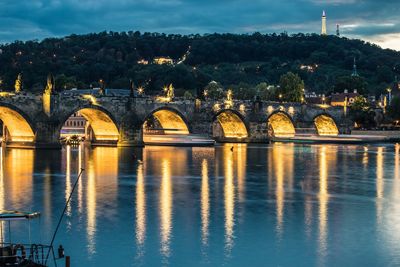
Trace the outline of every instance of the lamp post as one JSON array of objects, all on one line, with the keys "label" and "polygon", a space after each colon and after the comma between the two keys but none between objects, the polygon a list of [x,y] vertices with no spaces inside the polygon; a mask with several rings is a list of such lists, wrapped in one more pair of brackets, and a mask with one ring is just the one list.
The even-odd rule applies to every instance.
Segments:
[{"label": "lamp post", "polygon": [[283,98],[282,94],[279,94],[278,98],[279,96],[279,101],[282,102],[282,96]]},{"label": "lamp post", "polygon": [[144,88],[141,86],[139,86],[138,89],[138,94],[141,95],[144,93]]},{"label": "lamp post", "polygon": [[391,93],[392,89],[389,87],[387,88],[388,96],[388,104],[392,103],[391,102]]},{"label": "lamp post", "polygon": [[203,92],[204,99],[207,99],[208,94],[208,90],[205,89]]}]

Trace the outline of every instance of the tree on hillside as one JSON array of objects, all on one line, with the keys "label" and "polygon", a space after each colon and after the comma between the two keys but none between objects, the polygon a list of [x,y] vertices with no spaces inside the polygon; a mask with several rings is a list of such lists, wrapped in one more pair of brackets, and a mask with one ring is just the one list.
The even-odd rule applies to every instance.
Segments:
[{"label": "tree on hillside", "polygon": [[390,117],[394,120],[400,120],[400,97],[398,96],[395,97],[394,96],[388,108],[388,113]]},{"label": "tree on hillside", "polygon": [[204,92],[206,95],[206,97],[216,100],[221,100],[224,96],[224,90],[222,86],[218,82],[212,81],[204,88]]},{"label": "tree on hillside", "polygon": [[366,128],[370,128],[374,126],[375,124],[374,118],[375,114],[374,110],[372,108],[365,97],[359,96],[357,97],[356,97],[354,101],[350,107],[350,114],[352,118],[357,124],[359,127]]},{"label": "tree on hillside", "polygon": [[364,78],[359,76],[342,76],[337,78],[334,87],[334,91],[338,93],[342,93],[346,90],[349,92],[354,92],[356,89],[359,94],[365,94],[367,91],[367,84]]},{"label": "tree on hillside", "polygon": [[261,82],[263,83],[259,83],[255,88],[256,94],[261,100],[274,100],[275,98],[277,88],[278,87],[269,85],[265,82]]},{"label": "tree on hillside", "polygon": [[304,88],[304,83],[302,79],[298,75],[291,72],[288,72],[280,77],[279,87],[277,90],[277,94],[282,96],[281,99],[284,100],[292,102],[300,102],[303,96]]}]

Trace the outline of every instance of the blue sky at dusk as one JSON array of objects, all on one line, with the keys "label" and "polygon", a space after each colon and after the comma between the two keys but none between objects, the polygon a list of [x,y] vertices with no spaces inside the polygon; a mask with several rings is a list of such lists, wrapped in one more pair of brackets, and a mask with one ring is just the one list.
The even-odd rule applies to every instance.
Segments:
[{"label": "blue sky at dusk", "polygon": [[400,50],[400,0],[394,0],[289,0],[278,1],[274,0],[161,0],[22,0],[0,0],[0,42],[10,42],[16,40],[41,39],[46,37],[63,36],[74,33],[78,34],[103,31],[130,31],[176,33],[186,34],[195,33],[229,32],[234,33],[251,33],[257,31],[262,33],[283,32],[293,33],[302,32],[307,33],[320,32],[322,10],[326,10],[328,18],[328,33],[334,34],[337,22],[341,25],[342,35],[351,38],[359,38],[376,43],[384,47]]}]

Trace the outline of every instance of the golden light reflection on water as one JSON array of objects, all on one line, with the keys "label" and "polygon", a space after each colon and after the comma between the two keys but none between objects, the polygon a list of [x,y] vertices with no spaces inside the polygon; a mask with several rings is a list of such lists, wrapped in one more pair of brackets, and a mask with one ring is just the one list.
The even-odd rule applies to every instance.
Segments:
[{"label": "golden light reflection on water", "polygon": [[389,196],[387,193],[385,197],[390,198],[385,204],[384,215],[383,213],[384,219],[378,217],[380,220],[378,226],[379,231],[385,232],[385,241],[388,243],[387,246],[393,259],[392,265],[395,266],[399,265],[399,262],[397,258],[399,254],[400,242],[399,244],[400,222],[400,207],[399,203],[400,199],[400,175],[399,171],[400,165],[400,148],[399,144],[395,144],[394,151],[394,172],[393,183],[391,187],[392,192]]},{"label": "golden light reflection on water", "polygon": [[[83,212],[83,191],[82,180],[81,178],[78,182],[77,186],[78,204],[78,210],[80,214]],[[77,172],[79,173],[81,169],[82,169],[84,165],[83,164],[83,144],[80,144],[78,148],[78,168]]]},{"label": "golden light reflection on water", "polygon": [[87,205],[87,225],[86,229],[88,244],[88,251],[89,255],[95,254],[95,250],[96,242],[95,244],[96,221],[96,181],[94,165],[93,161],[89,160],[87,168],[86,166],[87,176],[86,201]]},{"label": "golden light reflection on water", "polygon": [[208,164],[207,159],[203,159],[202,164],[202,169],[201,190],[201,217],[202,227],[201,231],[202,235],[202,241],[203,245],[208,245],[209,225],[209,216],[210,210],[209,195],[209,191]]},{"label": "golden light reflection on water", "polygon": [[233,157],[232,152],[228,146],[224,146],[224,158],[225,162],[224,167],[224,176],[225,180],[224,185],[224,195],[225,217],[225,247],[228,254],[229,254],[234,244],[234,221],[235,197],[234,172]]},{"label": "golden light reflection on water", "polygon": [[[27,149],[6,149],[4,155],[5,153],[4,166],[4,175],[7,179],[8,187],[6,192],[9,199],[14,203],[19,203],[20,206],[29,205],[32,198],[32,184],[34,160],[34,151]],[[45,179],[50,179],[49,175],[49,171],[47,168],[45,172]],[[50,201],[49,197],[45,197],[45,201],[48,207],[50,206]],[[49,190],[48,192],[51,192],[50,187]]]},{"label": "golden light reflection on water", "polygon": [[319,252],[321,259],[325,258],[327,251],[327,224],[328,220],[327,216],[327,207],[329,199],[328,188],[328,168],[327,149],[326,145],[320,148],[319,163],[319,170],[320,174],[319,181],[319,195],[318,193],[319,202]]},{"label": "golden light reflection on water", "polygon": [[171,163],[169,158],[162,158],[162,173],[160,193],[160,223],[161,245],[161,252],[164,257],[169,257],[171,252],[170,249],[170,241],[172,229],[172,194],[171,171]]},{"label": "golden light reflection on water", "polygon": [[[118,192],[118,185],[117,181],[118,177],[118,149],[113,147],[97,147],[93,149],[87,148],[85,151],[87,160],[85,165],[87,185],[86,186],[86,202],[87,224],[86,230],[88,243],[88,251],[90,257],[96,252],[96,239],[95,239],[97,231],[97,215],[98,203],[108,203],[108,205],[115,205]],[[101,215],[111,218],[114,216],[116,211],[112,208],[104,209],[103,207]],[[101,193],[98,193],[98,189],[102,189]]]},{"label": "golden light reflection on water", "polygon": [[[5,198],[4,177],[4,165],[3,154],[4,150],[1,146],[0,149],[0,210],[5,210]],[[1,243],[4,242],[3,233],[3,228],[4,226],[3,221],[0,221],[0,241]]]},{"label": "golden light reflection on water", "polygon": [[383,178],[384,172],[383,168],[384,158],[383,151],[383,147],[378,147],[377,152],[377,156],[376,178],[377,178],[376,185],[376,194],[378,199],[379,199],[383,198],[383,194],[384,188],[383,190],[384,184]]},{"label": "golden light reflection on water", "polygon": [[[71,182],[71,146],[68,145],[66,148],[66,168],[65,187],[65,201],[67,202],[72,189]],[[66,215],[70,216],[71,214],[71,203],[69,203],[67,207],[66,214]]]},{"label": "golden light reflection on water", "polygon": [[145,242],[146,234],[146,204],[145,185],[145,181],[143,167],[141,163],[137,168],[137,172],[136,193],[136,242],[139,249],[138,249],[140,256],[144,253],[140,250],[142,250]]},{"label": "golden light reflection on water", "polygon": [[376,195],[377,199],[376,202],[377,218],[380,223],[382,222],[383,198],[384,190],[384,171],[383,167],[384,163],[384,156],[383,151],[384,153],[384,148],[382,147],[378,147],[377,151],[376,162]]},{"label": "golden light reflection on water", "polygon": [[[394,177],[395,181],[398,181],[400,178],[400,169],[399,171],[400,165],[400,147],[399,143],[396,143],[395,146],[395,156]],[[394,187],[397,188],[399,187]]]},{"label": "golden light reflection on water", "polygon": [[[293,184],[293,171],[294,149],[293,144],[281,144],[278,143],[274,144],[270,153],[271,157],[269,159],[271,164],[271,168],[269,168],[270,174],[270,183],[274,181],[275,186],[276,206],[276,231],[280,239],[283,233],[284,211],[285,201],[285,183],[287,188],[292,188]],[[271,176],[275,180],[271,180]]]},{"label": "golden light reflection on water", "polygon": [[5,197],[4,190],[5,192],[4,183],[4,156],[3,158],[4,149],[0,147],[0,210],[4,210],[5,208]]},{"label": "golden light reflection on water", "polygon": [[247,144],[238,144],[236,147],[235,153],[237,165],[237,178],[238,194],[238,198],[240,203],[243,203],[245,199],[245,191],[246,171],[247,150]]}]

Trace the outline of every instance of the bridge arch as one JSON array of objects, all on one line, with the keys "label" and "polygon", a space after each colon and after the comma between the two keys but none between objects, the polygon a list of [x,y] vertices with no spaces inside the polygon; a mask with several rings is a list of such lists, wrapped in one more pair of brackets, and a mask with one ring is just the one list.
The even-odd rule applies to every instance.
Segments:
[{"label": "bridge arch", "polygon": [[32,123],[29,118],[23,111],[12,105],[4,103],[0,103],[0,119],[3,123],[5,131],[3,134],[3,141],[8,142],[35,142],[35,130]]},{"label": "bridge arch", "polygon": [[164,134],[173,134],[186,135],[190,133],[190,129],[189,124],[185,116],[181,112],[176,109],[169,107],[162,107],[155,109],[148,114],[144,120],[142,124],[142,129],[144,134],[155,132],[153,133],[161,132]]},{"label": "bridge arch", "polygon": [[294,123],[290,115],[283,111],[275,111],[269,116],[267,120],[268,124],[268,130],[269,136],[276,137],[292,137],[296,134]]},{"label": "bridge arch", "polygon": [[103,142],[117,142],[119,139],[119,132],[116,120],[110,112],[102,107],[93,105],[89,105],[85,106],[82,106],[75,109],[71,112],[66,115],[62,120],[59,128],[59,132],[61,132],[61,129],[67,119],[73,115],[74,113],[78,112],[88,121],[89,125],[88,127],[93,131],[93,137],[94,141]]},{"label": "bridge arch", "polygon": [[[215,114],[213,118],[213,137],[238,138],[246,138],[249,136],[249,132],[248,127],[243,116],[238,111],[230,109],[224,109]],[[217,127],[215,124],[217,121]],[[221,133],[218,131],[221,130]]]},{"label": "bridge arch", "polygon": [[326,113],[322,113],[314,117],[313,122],[319,136],[337,136],[339,133],[338,127],[336,122],[332,116]]}]

